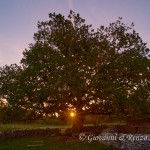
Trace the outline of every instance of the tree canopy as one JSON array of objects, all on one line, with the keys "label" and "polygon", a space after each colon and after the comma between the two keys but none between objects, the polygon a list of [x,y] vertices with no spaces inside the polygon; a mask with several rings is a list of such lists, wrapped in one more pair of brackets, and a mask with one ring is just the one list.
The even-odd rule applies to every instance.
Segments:
[{"label": "tree canopy", "polygon": [[48,21],[38,22],[38,31],[34,35],[34,43],[30,44],[29,48],[24,51],[20,66],[16,65],[6,66],[0,69],[0,94],[7,99],[8,103],[11,107],[25,111],[28,117],[31,116],[36,118],[57,113],[60,115],[70,109],[73,109],[81,115],[92,114],[117,114],[134,116],[133,115],[144,115],[149,114],[150,86],[150,70],[149,49],[138,34],[134,29],[134,23],[128,26],[122,22],[122,18],[119,18],[115,23],[110,23],[108,27],[102,26],[94,30],[91,25],[87,25],[80,15],[71,11],[67,18],[62,15],[63,14],[50,13]]}]

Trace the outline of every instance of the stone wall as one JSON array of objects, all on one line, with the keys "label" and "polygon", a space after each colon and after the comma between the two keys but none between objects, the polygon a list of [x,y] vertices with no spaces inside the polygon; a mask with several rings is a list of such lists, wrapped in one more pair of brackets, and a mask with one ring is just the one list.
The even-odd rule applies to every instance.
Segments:
[{"label": "stone wall", "polygon": [[100,126],[95,126],[97,127],[91,126],[84,126],[83,128],[83,132],[93,132],[95,134],[99,134],[103,131],[108,130],[106,131],[110,130],[108,131],[112,133],[114,132],[121,133],[132,133],[130,134],[139,133],[146,134],[150,134],[150,126],[143,126],[145,127],[141,126],[125,125],[111,125],[113,126],[107,125],[102,125]]},{"label": "stone wall", "polygon": [[84,132],[93,132],[91,133],[95,136],[90,136],[94,139],[93,140],[97,139],[100,143],[107,145],[109,145],[125,150],[150,150],[150,128],[149,126],[145,126],[121,125],[116,125],[114,126],[107,126],[89,127],[84,127]]},{"label": "stone wall", "polygon": [[98,136],[107,137],[114,136],[115,134],[116,138],[115,140],[110,139],[108,140],[104,139],[100,139],[99,142],[105,145],[106,145],[110,146],[109,145],[125,150],[150,150],[150,135],[146,134],[129,134],[119,133],[121,134],[115,133],[103,133],[100,135]]},{"label": "stone wall", "polygon": [[[150,150],[150,127],[148,126],[127,125],[116,125],[112,126],[102,125],[103,126],[92,127],[94,126],[89,126],[83,127],[83,133],[88,133],[87,138],[88,142],[90,141],[97,140],[101,143],[106,145],[110,145],[124,150]],[[92,136],[90,135],[91,133],[92,135]]]},{"label": "stone wall", "polygon": [[55,136],[60,134],[60,129],[33,129],[31,130],[20,130],[10,131],[6,131],[0,132],[0,139],[15,138],[20,137],[31,136],[35,136],[39,135],[44,136]]}]

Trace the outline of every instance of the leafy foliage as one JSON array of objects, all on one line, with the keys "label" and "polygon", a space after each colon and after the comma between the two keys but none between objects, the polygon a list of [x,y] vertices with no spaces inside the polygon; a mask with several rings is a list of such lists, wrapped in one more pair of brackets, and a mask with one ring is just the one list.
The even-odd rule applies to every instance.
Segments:
[{"label": "leafy foliage", "polygon": [[88,114],[119,114],[130,115],[149,114],[150,78],[150,61],[148,58],[149,50],[138,34],[133,28],[134,24],[128,26],[122,22],[122,18],[119,18],[116,22],[112,23],[107,27],[101,26],[95,31],[92,27],[92,25],[86,25],[85,20],[80,17],[80,15],[71,11],[67,19],[62,14],[49,13],[49,21],[42,22],[38,22],[38,31],[34,35],[35,43],[31,44],[28,50],[26,49],[23,53],[23,57],[21,61],[21,67],[16,65],[1,67],[0,76],[1,80],[0,85],[1,89],[0,94],[5,96],[10,105],[16,108],[26,109],[28,113],[34,111],[37,116],[45,116],[56,113],[62,114],[64,112],[69,109],[76,109],[76,111],[83,115]]}]

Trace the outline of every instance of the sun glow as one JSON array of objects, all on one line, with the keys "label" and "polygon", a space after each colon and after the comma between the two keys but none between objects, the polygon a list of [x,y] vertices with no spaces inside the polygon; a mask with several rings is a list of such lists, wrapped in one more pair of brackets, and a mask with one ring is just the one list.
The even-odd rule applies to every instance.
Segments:
[{"label": "sun glow", "polygon": [[73,113],[72,111],[70,114],[71,117],[74,117],[75,115],[74,111]]}]

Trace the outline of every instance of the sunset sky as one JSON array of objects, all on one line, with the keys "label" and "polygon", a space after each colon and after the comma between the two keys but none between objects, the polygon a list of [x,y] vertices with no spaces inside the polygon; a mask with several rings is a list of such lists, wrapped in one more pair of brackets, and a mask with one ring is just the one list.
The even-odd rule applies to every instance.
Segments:
[{"label": "sunset sky", "polygon": [[135,25],[134,29],[139,33],[145,43],[147,41],[147,45],[150,49],[150,0],[0,0],[0,67],[4,66],[5,64],[9,65],[13,63],[19,64],[22,57],[22,52],[26,47],[28,50],[28,45],[33,42],[33,35],[37,30],[37,21],[44,21],[48,20],[48,14],[52,12],[61,13],[66,16],[69,12],[70,8],[71,9],[82,16],[81,17],[85,19],[87,24],[92,24],[95,29],[101,25],[107,25],[112,22],[116,21],[119,17],[123,17],[123,22],[130,25],[133,21]]}]

